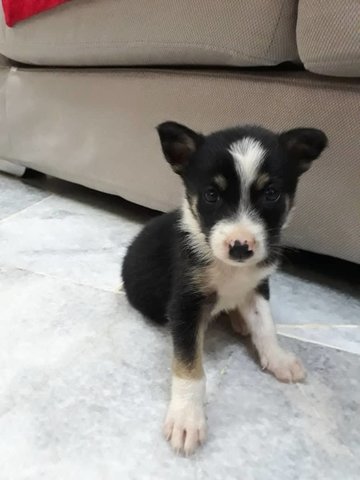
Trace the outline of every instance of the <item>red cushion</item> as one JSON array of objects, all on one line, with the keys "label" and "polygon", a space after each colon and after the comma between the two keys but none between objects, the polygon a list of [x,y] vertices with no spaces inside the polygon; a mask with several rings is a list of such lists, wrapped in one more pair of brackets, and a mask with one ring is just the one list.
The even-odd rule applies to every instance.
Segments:
[{"label": "red cushion", "polygon": [[54,7],[69,0],[2,0],[4,11],[6,24],[11,27],[16,23],[34,15],[43,11]]}]

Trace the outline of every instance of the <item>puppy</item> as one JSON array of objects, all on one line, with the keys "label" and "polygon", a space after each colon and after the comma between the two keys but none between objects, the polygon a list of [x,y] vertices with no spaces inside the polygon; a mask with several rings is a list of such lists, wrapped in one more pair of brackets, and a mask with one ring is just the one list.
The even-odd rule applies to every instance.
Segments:
[{"label": "puppy", "polygon": [[277,379],[288,383],[303,380],[305,372],[300,362],[293,354],[282,349],[278,343],[269,305],[269,277],[278,266],[280,250],[280,234],[293,206],[299,176],[306,171],[327,145],[327,138],[322,131],[310,128],[294,129],[278,134],[256,126],[245,126],[221,131],[205,136],[175,122],[165,122],[157,127],[164,156],[176,174],[180,175],[185,188],[185,196],[181,208],[153,219],[140,233],[129,247],[123,264],[122,275],[128,301],[145,316],[161,324],[169,321],[173,343],[172,384],[171,399],[165,422],[164,432],[175,451],[190,454],[205,440],[206,424],[204,411],[205,379],[203,364],[203,338],[208,321],[223,312],[228,312],[235,330],[244,332],[245,325],[258,352],[261,366],[274,374]]}]

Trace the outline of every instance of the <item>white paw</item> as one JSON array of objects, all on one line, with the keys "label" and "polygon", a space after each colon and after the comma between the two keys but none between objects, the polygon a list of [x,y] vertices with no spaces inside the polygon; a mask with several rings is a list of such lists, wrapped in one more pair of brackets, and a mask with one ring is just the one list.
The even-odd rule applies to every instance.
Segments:
[{"label": "white paw", "polygon": [[262,354],[261,357],[261,366],[274,374],[277,379],[283,382],[298,382],[304,380],[306,372],[300,360],[293,354],[278,347],[278,348]]},{"label": "white paw", "polygon": [[170,443],[175,452],[179,454],[191,455],[206,439],[206,421],[203,407],[195,402],[182,406],[181,408],[177,408],[170,404],[166,418],[164,428],[164,434],[166,438]]}]

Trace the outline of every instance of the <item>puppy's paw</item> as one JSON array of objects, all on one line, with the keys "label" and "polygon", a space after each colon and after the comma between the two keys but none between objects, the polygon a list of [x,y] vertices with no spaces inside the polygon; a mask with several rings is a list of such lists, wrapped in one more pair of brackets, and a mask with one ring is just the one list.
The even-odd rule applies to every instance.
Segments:
[{"label": "puppy's paw", "polygon": [[261,355],[261,366],[265,369],[269,370],[280,381],[289,383],[298,382],[304,380],[306,376],[306,372],[300,360],[295,355],[280,348],[275,349]]},{"label": "puppy's paw", "polygon": [[203,407],[195,403],[189,403],[181,408],[177,408],[170,404],[166,418],[164,428],[164,435],[169,442],[176,453],[188,456],[194,453],[198,446],[200,446],[206,440],[206,421]]}]

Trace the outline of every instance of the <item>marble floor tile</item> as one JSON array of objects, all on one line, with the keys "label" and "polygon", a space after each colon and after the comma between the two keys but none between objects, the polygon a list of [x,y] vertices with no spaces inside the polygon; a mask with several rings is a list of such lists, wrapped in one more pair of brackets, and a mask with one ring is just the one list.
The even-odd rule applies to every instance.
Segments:
[{"label": "marble floor tile", "polygon": [[345,326],[337,325],[324,325],[320,326],[304,325],[278,325],[277,328],[278,333],[287,337],[298,339],[316,344],[322,345],[360,355],[360,325],[349,325]]},{"label": "marble floor tile", "polygon": [[48,196],[48,192],[34,186],[29,185],[23,182],[19,178],[15,178],[0,171],[0,222],[10,216],[40,201]]},{"label": "marble floor tile", "polygon": [[307,278],[303,278],[296,275],[296,268],[292,274],[280,271],[274,275],[271,280],[271,300],[274,317],[279,324],[292,324],[301,325],[305,324],[320,325],[360,325],[360,282],[356,285],[350,285],[345,282],[337,282],[335,287],[332,283],[328,284],[321,283],[310,276]]},{"label": "marble floor tile", "polygon": [[299,266],[279,272],[272,280],[272,304],[281,342],[300,356],[308,371],[306,383],[285,386],[260,369],[250,343],[233,334],[227,322],[215,322],[208,330],[205,345],[205,364],[207,380],[208,443],[191,459],[176,457],[162,438],[161,427],[169,395],[171,344],[167,329],[151,325],[129,306],[123,292],[118,292],[120,264],[128,242],[153,214],[116,198],[67,183],[50,179],[28,185],[0,174],[0,432],[0,480],[80,480],[156,479],[237,480],[357,480],[360,476],[360,349],[360,287],[335,274],[300,270]]},{"label": "marble floor tile", "polygon": [[[116,290],[120,283],[119,273],[121,261],[127,245],[145,222],[151,218],[152,214],[132,207],[116,197],[105,195],[64,182],[49,181],[45,184],[47,191],[55,193],[39,204],[29,208],[0,225],[0,264],[22,268],[63,278],[83,284],[95,286],[109,290]],[[278,324],[359,324],[360,300],[360,283],[353,287],[344,281],[322,277],[307,273],[307,277],[297,275],[296,268],[291,273],[279,272],[272,279],[272,304],[275,318]],[[14,193],[24,187],[18,179],[10,179]],[[0,204],[4,195],[0,194]]]},{"label": "marble floor tile", "polygon": [[18,267],[63,278],[79,283],[115,291],[120,285],[120,267],[121,259],[130,240],[139,231],[144,217],[133,212],[128,216],[121,204],[106,209],[95,195],[91,203],[86,203],[83,197],[71,196],[64,196],[57,194],[34,206],[19,213],[15,218],[0,224],[0,265]]},{"label": "marble floor tile", "polygon": [[130,308],[123,296],[92,287],[73,284],[65,280],[5,267],[0,270],[0,302],[1,306],[0,339],[0,462],[1,478],[5,480],[72,479],[108,480],[123,479],[232,479],[253,480],[321,478],[356,480],[359,465],[360,441],[360,420],[356,412],[360,399],[359,356],[286,339],[281,342],[300,355],[310,374],[304,385],[283,385],[260,369],[246,342],[241,341],[227,326],[217,322],[207,334],[205,363],[208,380],[207,408],[209,429],[209,442],[191,459],[176,457],[162,438],[161,427],[169,395],[170,340],[166,329],[153,326]]},{"label": "marble floor tile", "polygon": [[280,479],[285,480],[320,479],[324,478],[334,480],[341,478],[355,480],[360,473],[360,420],[356,414],[360,404],[360,357],[349,354],[284,338],[282,343],[297,354],[303,360],[308,372],[307,381],[302,384],[288,385],[277,382],[269,375],[261,371],[241,349],[234,350],[216,398],[208,407],[208,418],[212,428],[207,446],[200,454],[202,478],[221,479],[254,479],[259,480]]}]

